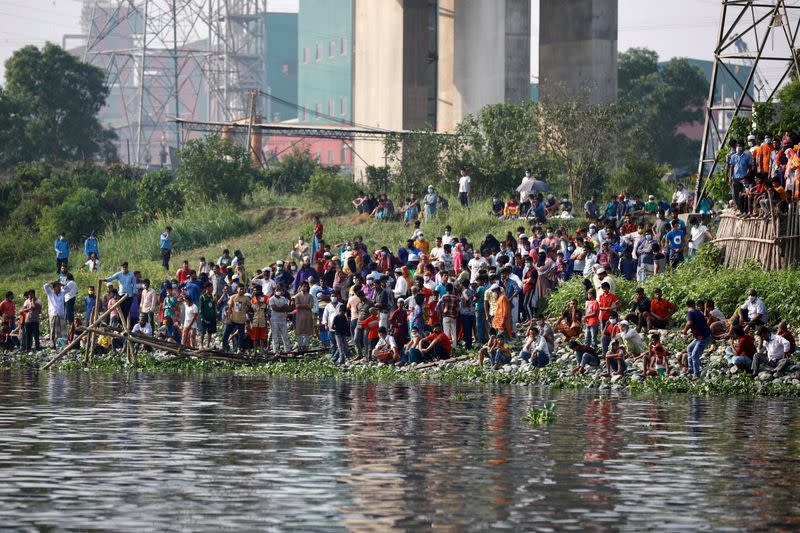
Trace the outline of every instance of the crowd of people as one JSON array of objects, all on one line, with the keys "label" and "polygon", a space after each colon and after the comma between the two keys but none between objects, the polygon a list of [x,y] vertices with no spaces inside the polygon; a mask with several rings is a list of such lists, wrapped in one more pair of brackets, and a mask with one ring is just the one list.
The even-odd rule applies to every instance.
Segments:
[{"label": "crowd of people", "polygon": [[730,143],[730,153],[727,159],[726,175],[731,187],[732,204],[738,211],[746,216],[764,216],[786,211],[789,204],[800,200],[800,149],[796,138],[786,131],[780,140],[768,133],[763,136],[763,142],[759,143],[755,135],[749,135],[746,141],[735,140]]},{"label": "crowd of people", "polygon": [[[103,278],[106,292],[97,295],[90,285],[82,295],[70,270],[70,246],[62,234],[55,242],[57,279],[44,285],[51,346],[60,346],[71,340],[80,326],[106,311],[105,323],[118,330],[125,319],[135,334],[158,337],[192,348],[214,347],[258,354],[306,351],[318,343],[330,350],[331,360],[339,365],[361,360],[401,365],[449,358],[457,348],[478,349],[479,360],[500,368],[518,357],[532,367],[546,366],[553,357],[558,334],[575,354],[574,374],[601,365],[608,374],[624,372],[629,365],[638,363],[646,374],[673,374],[679,371],[700,376],[701,355],[711,341],[729,341],[730,364],[755,372],[763,365],[774,366],[794,350],[794,338],[784,350],[782,339],[791,337],[785,325],[774,333],[767,328],[765,303],[753,292],[733,317],[724,317],[711,301],[685,301],[685,316],[656,289],[650,297],[640,287],[633,302],[621,302],[616,295],[617,279],[642,281],[662,274],[696,253],[711,236],[700,215],[680,217],[691,208],[692,196],[679,184],[671,201],[618,194],[601,207],[593,194],[578,214],[569,198],[521,191],[519,201],[493,202],[494,215],[516,221],[516,228],[500,239],[489,233],[480,243],[455,234],[449,225],[431,239],[422,231],[421,220],[434,221],[443,200],[431,186],[421,202],[411,194],[401,210],[411,232],[402,247],[369,249],[360,235],[340,243],[325,242],[323,224],[317,216],[309,242],[302,235],[283,258],[253,270],[241,250],[225,251],[213,262],[201,256],[194,265],[186,259],[174,273],[169,269],[173,251],[172,228],[167,226],[158,241],[165,278],[154,283],[122,262],[117,273]],[[39,349],[43,303],[30,288],[18,310],[12,292],[0,304],[5,343],[27,350]],[[553,324],[540,314],[551,292],[575,276],[583,280],[584,301],[573,300]],[[659,331],[678,325],[694,339],[678,357],[680,368],[671,368]],[[352,203],[360,212],[388,219],[396,215],[390,198],[363,194]],[[80,270],[100,273],[99,239],[92,233],[85,241]],[[469,175],[461,170],[459,203],[470,208]],[[577,216],[586,217],[587,226],[568,231],[562,220]],[[110,351],[120,348],[120,341],[102,336],[97,350]]]}]

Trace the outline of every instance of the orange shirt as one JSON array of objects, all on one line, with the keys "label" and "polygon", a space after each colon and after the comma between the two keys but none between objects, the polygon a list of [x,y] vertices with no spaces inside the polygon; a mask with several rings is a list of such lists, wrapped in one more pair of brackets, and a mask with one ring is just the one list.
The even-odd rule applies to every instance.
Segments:
[{"label": "orange shirt", "polygon": [[505,333],[508,338],[513,338],[513,334],[510,321],[510,302],[508,298],[505,294],[501,293],[497,300],[497,307],[492,322],[492,327],[497,330],[499,335]]},{"label": "orange shirt", "polygon": [[770,157],[774,147],[770,144],[763,144],[756,148],[756,156],[757,168],[759,172],[769,173],[770,167],[771,162]]}]

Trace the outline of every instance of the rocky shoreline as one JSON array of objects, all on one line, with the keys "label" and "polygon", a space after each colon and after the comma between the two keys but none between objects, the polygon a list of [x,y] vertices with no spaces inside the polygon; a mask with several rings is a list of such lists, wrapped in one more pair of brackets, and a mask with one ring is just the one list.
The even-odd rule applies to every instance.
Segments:
[{"label": "rocky shoreline", "polygon": [[[279,376],[298,379],[349,379],[361,381],[396,382],[438,382],[450,384],[469,383],[501,383],[561,388],[658,393],[685,393],[707,395],[739,395],[800,396],[800,363],[795,359],[780,376],[766,369],[754,377],[729,365],[724,355],[725,345],[719,342],[709,347],[702,359],[702,378],[694,381],[688,376],[644,376],[636,365],[631,365],[625,374],[606,377],[604,369],[589,367],[584,375],[573,375],[574,356],[564,342],[557,342],[551,363],[543,369],[532,369],[515,353],[511,363],[497,370],[479,366],[476,354],[457,351],[451,360],[438,362],[413,364],[400,367],[373,363],[354,363],[343,367],[332,364],[327,357],[305,358],[287,361],[242,365],[211,361],[189,360],[175,360],[166,354],[157,352],[141,355],[137,368],[126,367],[121,355],[97,356],[91,366],[86,368],[81,364],[79,351],[69,355],[55,367],[58,371],[87,370],[92,371],[161,372],[220,372],[244,375]],[[0,352],[0,369],[37,370],[56,353],[50,348],[36,352]],[[664,332],[669,353],[673,354],[669,364],[677,366],[676,356],[686,339],[677,333]]]}]

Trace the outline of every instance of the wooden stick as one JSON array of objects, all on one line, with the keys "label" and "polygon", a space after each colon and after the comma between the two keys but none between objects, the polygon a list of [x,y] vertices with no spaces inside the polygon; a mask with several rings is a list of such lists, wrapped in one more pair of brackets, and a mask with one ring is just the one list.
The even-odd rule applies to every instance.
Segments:
[{"label": "wooden stick", "polygon": [[[48,368],[63,357],[72,347],[80,342],[89,332],[85,331],[76,337],[68,344],[52,359],[42,367],[43,370]],[[104,312],[91,326],[96,326],[124,301],[128,296],[125,294]]]}]

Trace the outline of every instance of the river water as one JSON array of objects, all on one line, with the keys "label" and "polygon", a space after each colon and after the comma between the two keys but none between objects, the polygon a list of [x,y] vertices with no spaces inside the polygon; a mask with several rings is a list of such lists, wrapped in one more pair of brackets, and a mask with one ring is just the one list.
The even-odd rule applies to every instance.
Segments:
[{"label": "river water", "polygon": [[[535,387],[418,385],[299,381],[222,375],[71,373],[43,374],[9,371],[0,374],[0,528],[133,531],[154,530],[331,530],[380,531],[437,528],[445,531],[510,530],[733,530],[800,527],[800,401],[780,399],[598,396],[597,392],[555,392]],[[547,427],[531,428],[523,419],[528,407],[556,401],[556,421]]]}]

